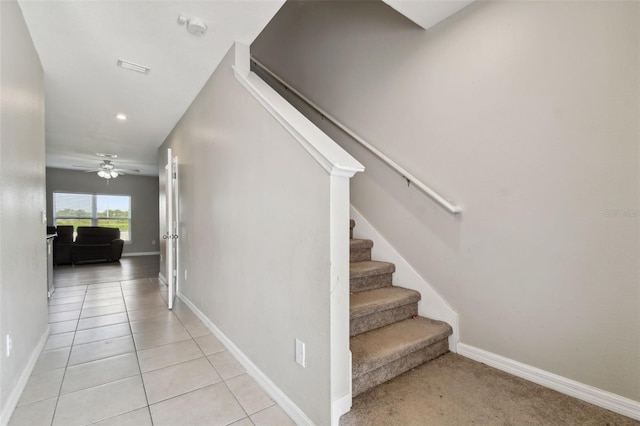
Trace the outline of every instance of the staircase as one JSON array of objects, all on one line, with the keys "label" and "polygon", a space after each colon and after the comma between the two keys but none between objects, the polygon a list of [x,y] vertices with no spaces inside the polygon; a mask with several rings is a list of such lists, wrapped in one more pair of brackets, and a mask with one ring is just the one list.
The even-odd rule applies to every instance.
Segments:
[{"label": "staircase", "polygon": [[417,366],[448,352],[448,336],[452,334],[452,327],[446,323],[418,316],[418,301],[422,298],[419,292],[392,285],[392,275],[395,270],[395,264],[371,260],[371,249],[374,243],[370,240],[353,239],[353,230],[355,222],[350,220],[350,347],[352,354],[352,393],[353,397],[393,378]]}]

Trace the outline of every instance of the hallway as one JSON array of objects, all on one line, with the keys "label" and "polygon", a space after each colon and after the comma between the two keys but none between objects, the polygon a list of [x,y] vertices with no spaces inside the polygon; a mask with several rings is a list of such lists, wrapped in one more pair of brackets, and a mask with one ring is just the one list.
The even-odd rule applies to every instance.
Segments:
[{"label": "hallway", "polygon": [[137,258],[123,258],[120,264],[61,266],[55,270],[56,290],[49,302],[49,320],[51,333],[9,424],[30,426],[51,425],[202,425],[294,425],[284,411],[264,392],[235,359],[186,305],[177,300],[173,311],[167,311],[166,288],[157,278],[157,255]]}]

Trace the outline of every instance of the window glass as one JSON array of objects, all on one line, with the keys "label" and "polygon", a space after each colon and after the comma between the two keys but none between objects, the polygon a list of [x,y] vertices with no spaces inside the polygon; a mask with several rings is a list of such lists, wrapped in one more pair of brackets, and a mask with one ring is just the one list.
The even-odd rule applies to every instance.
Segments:
[{"label": "window glass", "polygon": [[74,238],[77,233],[77,226],[96,226],[111,227],[120,229],[122,240],[131,241],[131,197],[122,195],[85,194],[54,192],[54,222],[56,226],[63,225],[69,225],[74,226]]},{"label": "window glass", "polygon": [[97,215],[97,226],[120,228],[121,234],[121,238],[124,240],[130,240],[129,230],[130,218],[130,197],[126,196],[102,195],[96,195]]},{"label": "window glass", "polygon": [[92,213],[92,194],[79,194],[57,193],[54,194],[55,216],[58,218],[73,218],[86,217],[90,218]]}]

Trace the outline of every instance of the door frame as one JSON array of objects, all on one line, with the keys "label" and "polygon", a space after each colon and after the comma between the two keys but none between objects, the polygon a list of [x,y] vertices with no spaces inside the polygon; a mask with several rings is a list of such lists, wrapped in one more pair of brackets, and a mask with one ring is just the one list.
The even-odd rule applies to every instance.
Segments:
[{"label": "door frame", "polygon": [[178,236],[177,228],[178,220],[178,177],[177,173],[178,165],[178,158],[173,156],[171,148],[167,148],[167,163],[165,167],[166,182],[165,186],[166,204],[166,233],[163,237],[165,240],[166,270],[167,274],[166,278],[168,288],[167,301],[168,309],[173,309],[175,298],[179,288],[178,269],[178,264],[179,260],[178,251],[179,246],[177,242]]}]

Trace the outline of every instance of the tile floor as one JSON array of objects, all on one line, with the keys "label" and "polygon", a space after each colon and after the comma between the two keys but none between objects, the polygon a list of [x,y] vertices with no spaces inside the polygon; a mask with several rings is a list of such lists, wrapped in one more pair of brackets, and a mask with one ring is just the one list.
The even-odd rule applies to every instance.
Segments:
[{"label": "tile floor", "polygon": [[50,301],[49,318],[51,333],[10,421],[9,426],[74,425],[234,425],[239,426],[262,425],[285,426],[294,424],[282,409],[248,376],[243,368],[187,306],[177,300],[173,312],[166,308],[166,287],[154,279],[144,278],[131,280],[57,288]]}]

